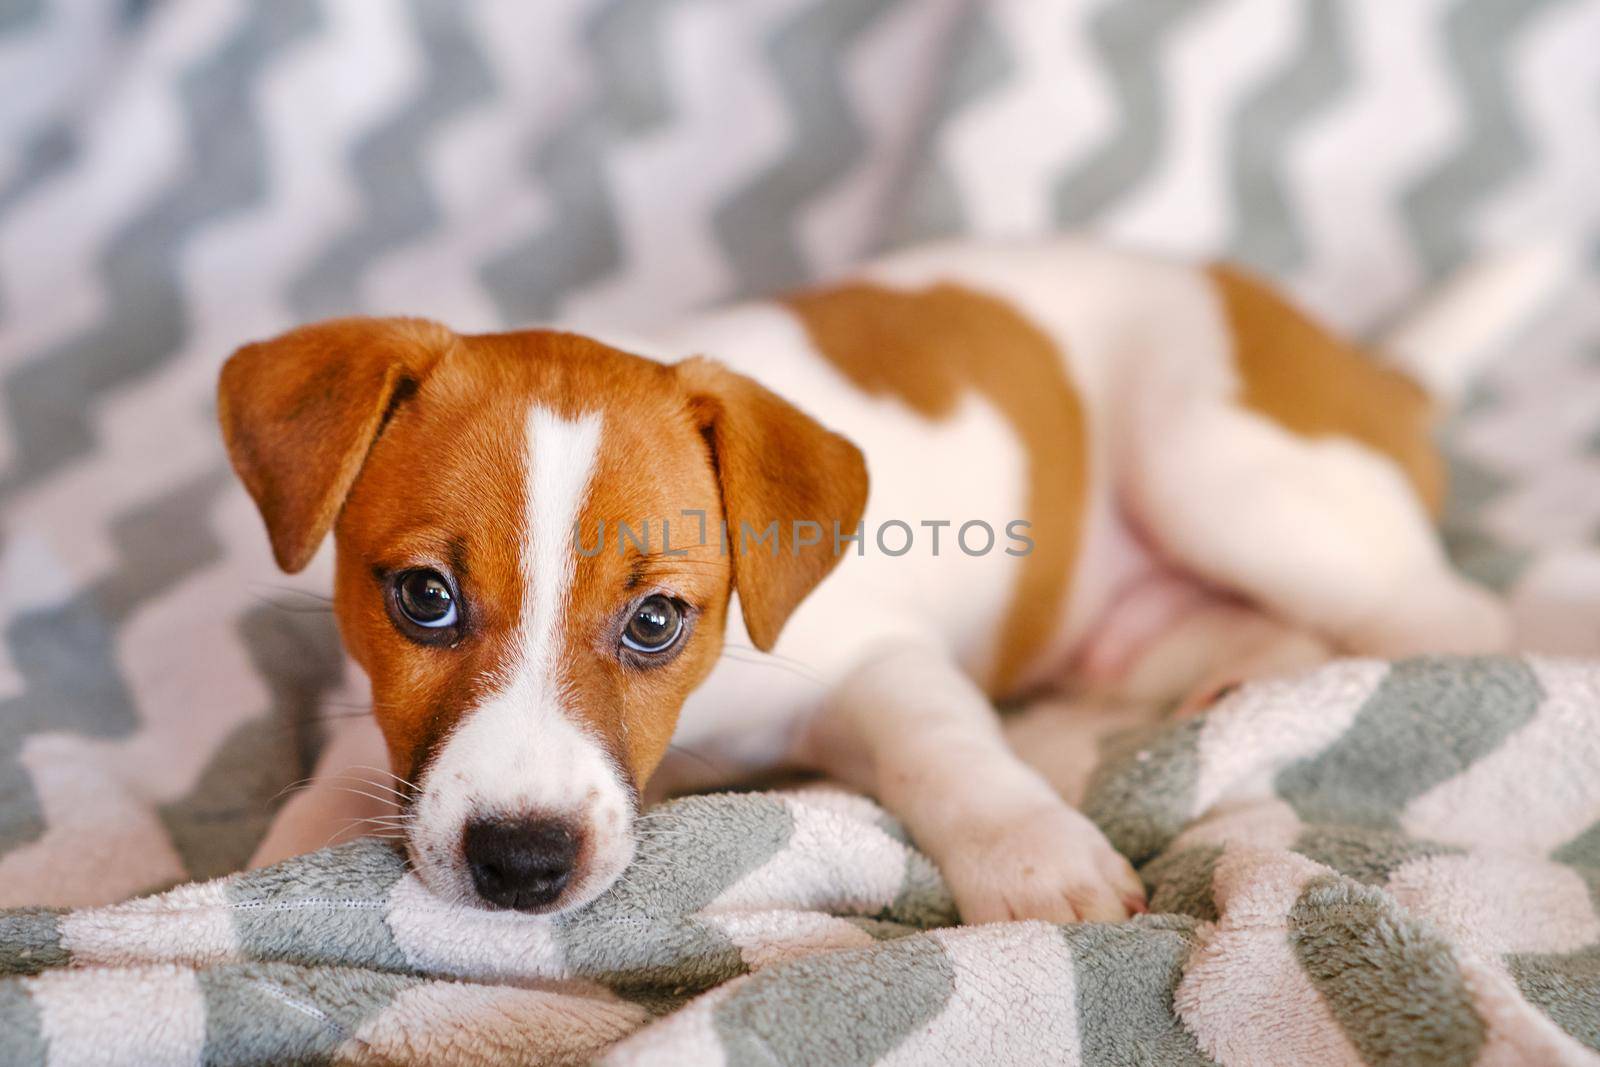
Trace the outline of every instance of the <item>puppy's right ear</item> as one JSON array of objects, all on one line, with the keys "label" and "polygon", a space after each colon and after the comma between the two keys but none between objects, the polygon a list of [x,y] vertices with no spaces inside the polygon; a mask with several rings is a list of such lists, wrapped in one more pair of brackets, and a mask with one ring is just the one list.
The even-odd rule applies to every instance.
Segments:
[{"label": "puppy's right ear", "polygon": [[234,467],[262,514],[278,565],[291,574],[305,567],[332,525],[372,445],[394,406],[412,393],[457,339],[447,328],[425,320],[351,318],[301,327],[272,340],[243,346],[224,364],[219,382],[218,411],[224,439]]}]

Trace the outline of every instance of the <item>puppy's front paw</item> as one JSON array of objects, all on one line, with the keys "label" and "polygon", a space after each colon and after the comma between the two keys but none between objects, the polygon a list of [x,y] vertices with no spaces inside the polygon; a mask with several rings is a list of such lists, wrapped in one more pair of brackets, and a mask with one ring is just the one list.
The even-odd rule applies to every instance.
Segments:
[{"label": "puppy's front paw", "polygon": [[1146,909],[1144,886],[1128,862],[1110,846],[1094,823],[1062,802],[1054,801],[967,821],[937,848],[937,858],[965,922],[970,924],[1031,919],[1053,922],[1120,921]]}]

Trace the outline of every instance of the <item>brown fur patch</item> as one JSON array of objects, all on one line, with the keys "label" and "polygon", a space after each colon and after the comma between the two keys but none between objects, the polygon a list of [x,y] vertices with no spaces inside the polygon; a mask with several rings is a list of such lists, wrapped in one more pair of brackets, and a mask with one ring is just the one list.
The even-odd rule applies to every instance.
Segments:
[{"label": "brown fur patch", "polygon": [[1079,395],[1069,381],[1063,355],[1046,335],[1002,300],[947,283],[911,292],[859,283],[798,293],[785,301],[803,323],[815,346],[860,388],[872,394],[896,396],[924,417],[940,420],[953,414],[963,394],[975,390],[1002,413],[1023,443],[1028,459],[1028,490],[1022,517],[1032,522],[1033,551],[1022,559],[1010,607],[1002,626],[989,686],[994,695],[1006,694],[1055,632],[1060,609],[1067,600],[1084,524],[1088,471],[1086,418]]},{"label": "brown fur patch", "polygon": [[1234,267],[1220,264],[1207,268],[1222,300],[1234,341],[1234,357],[1243,385],[1242,405],[1305,437],[1342,436],[1359,442],[1396,461],[1431,514],[1438,516],[1446,490],[1444,466],[1431,436],[1434,411],[1431,399],[1413,379],[1372,359],[1365,351],[1324,329],[1257,278]]}]

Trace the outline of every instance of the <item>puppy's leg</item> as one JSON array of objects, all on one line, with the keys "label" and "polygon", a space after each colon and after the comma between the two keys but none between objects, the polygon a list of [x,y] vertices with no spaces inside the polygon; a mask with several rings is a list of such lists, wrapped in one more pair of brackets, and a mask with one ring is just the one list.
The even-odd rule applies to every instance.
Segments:
[{"label": "puppy's leg", "polygon": [[1211,588],[1186,575],[1158,570],[1122,592],[1115,603],[1102,615],[1076,656],[1070,676],[1070,691],[1095,703],[1167,709],[1178,706],[1180,715],[1203,709],[1231,688],[1254,679],[1299,672],[1319,665],[1337,654],[1330,645],[1302,627],[1289,624],[1236,595]]},{"label": "puppy's leg", "polygon": [[1064,694],[1043,696],[1029,703],[1026,707],[1003,718],[1003,732],[1010,748],[1051,785],[1055,792],[1075,807],[1083,802],[1090,781],[1099,764],[1104,743],[1115,734],[1144,730],[1156,726],[1165,714],[1156,705],[1105,698]]},{"label": "puppy's leg", "polygon": [[1216,599],[1202,605],[1155,640],[1133,666],[1123,684],[1112,691],[1125,700],[1160,707],[1176,707],[1175,715],[1182,717],[1200,712],[1231,690],[1251,680],[1298,673],[1318,666],[1335,656],[1334,649],[1307,630],[1287,624],[1237,599]]},{"label": "puppy's leg", "polygon": [[1201,577],[1255,600],[1281,619],[1327,636],[1350,651],[1388,656],[1435,652],[1483,652],[1504,649],[1511,638],[1505,609],[1493,596],[1452,571],[1426,513],[1397,467],[1376,453],[1343,438],[1300,438],[1259,416],[1222,402],[1169,396],[1152,398],[1141,410],[1121,485],[1139,521],[1164,552]]},{"label": "puppy's leg", "polygon": [[1198,714],[1239,686],[1254,680],[1285,676],[1307,671],[1332,659],[1334,652],[1329,646],[1308,631],[1288,627],[1257,613],[1238,619],[1238,636],[1225,655],[1217,659],[1184,694],[1173,714],[1179,718]]},{"label": "puppy's leg", "polygon": [[1037,918],[1054,922],[1120,920],[1144,906],[1143,883],[1089,820],[1066,804],[1044,779],[1010,751],[988,698],[938,649],[909,643],[894,646],[860,665],[835,688],[802,737],[797,754],[801,761],[875,794],[906,825],[919,846],[937,863],[952,889],[964,920],[971,923]]}]

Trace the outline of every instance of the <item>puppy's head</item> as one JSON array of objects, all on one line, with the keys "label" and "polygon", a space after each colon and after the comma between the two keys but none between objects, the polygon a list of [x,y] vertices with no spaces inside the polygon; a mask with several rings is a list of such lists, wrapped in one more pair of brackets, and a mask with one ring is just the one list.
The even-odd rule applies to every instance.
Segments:
[{"label": "puppy's head", "polygon": [[[667,748],[682,702],[718,659],[731,591],[757,646],[770,648],[788,616],[836,562],[830,537],[813,546],[792,540],[795,519],[853,528],[865,504],[866,474],[859,451],[756,383],[703,359],[667,367],[578,336],[546,331],[465,337],[426,321],[356,319],[314,325],[237,351],[222,371],[218,411],[232,462],[264,516],[277,562],[291,573],[305,566],[330,528],[336,533],[336,615],[348,649],[367,672],[394,771],[413,784],[406,842],[415,867],[434,891],[456,899],[532,911],[564,910],[590,901],[614,880],[631,858],[637,797]],[[725,551],[718,526],[763,528],[774,519],[783,539],[776,551]]]}]

